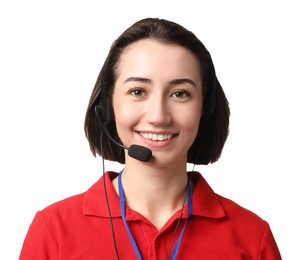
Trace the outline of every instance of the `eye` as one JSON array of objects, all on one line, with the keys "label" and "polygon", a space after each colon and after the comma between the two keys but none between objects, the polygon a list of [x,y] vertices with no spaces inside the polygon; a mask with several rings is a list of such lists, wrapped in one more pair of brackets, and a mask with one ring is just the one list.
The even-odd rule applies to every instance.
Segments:
[{"label": "eye", "polygon": [[128,95],[129,94],[133,96],[144,96],[145,94],[144,89],[137,87],[135,87],[133,88],[128,91]]},{"label": "eye", "polygon": [[191,95],[188,91],[184,90],[178,90],[180,91],[173,92],[171,95],[171,97],[182,99],[189,98]]}]

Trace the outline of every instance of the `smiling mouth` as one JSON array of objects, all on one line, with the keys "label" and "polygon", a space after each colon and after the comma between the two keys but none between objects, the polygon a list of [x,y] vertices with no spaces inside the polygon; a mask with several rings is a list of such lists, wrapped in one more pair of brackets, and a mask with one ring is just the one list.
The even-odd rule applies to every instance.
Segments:
[{"label": "smiling mouth", "polygon": [[149,140],[156,141],[163,141],[172,139],[175,135],[173,134],[162,134],[146,133],[140,133],[142,132],[138,133],[144,138]]}]

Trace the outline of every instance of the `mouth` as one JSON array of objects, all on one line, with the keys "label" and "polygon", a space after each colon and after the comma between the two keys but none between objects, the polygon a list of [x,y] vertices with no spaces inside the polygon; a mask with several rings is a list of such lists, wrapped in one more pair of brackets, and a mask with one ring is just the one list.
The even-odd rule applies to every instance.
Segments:
[{"label": "mouth", "polygon": [[164,141],[169,140],[175,137],[177,135],[175,134],[159,134],[143,132],[139,132],[140,135],[144,138],[148,140],[157,141]]}]

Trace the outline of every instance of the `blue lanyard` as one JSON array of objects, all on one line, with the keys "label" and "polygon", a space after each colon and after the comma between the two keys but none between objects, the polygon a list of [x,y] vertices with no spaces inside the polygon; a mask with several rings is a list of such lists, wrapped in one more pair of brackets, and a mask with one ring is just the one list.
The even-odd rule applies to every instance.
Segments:
[{"label": "blue lanyard", "polygon": [[[118,185],[120,200],[120,206],[122,219],[128,235],[138,260],[142,260],[139,250],[133,237],[126,221],[125,200],[124,196],[124,192],[122,182],[122,174],[123,170],[119,173],[118,180]],[[185,229],[192,212],[191,192],[190,185],[190,177],[188,180],[187,196],[186,201],[187,199],[188,211],[188,216],[185,222],[181,232],[176,243],[171,256],[171,260],[175,260],[180,246]]]}]

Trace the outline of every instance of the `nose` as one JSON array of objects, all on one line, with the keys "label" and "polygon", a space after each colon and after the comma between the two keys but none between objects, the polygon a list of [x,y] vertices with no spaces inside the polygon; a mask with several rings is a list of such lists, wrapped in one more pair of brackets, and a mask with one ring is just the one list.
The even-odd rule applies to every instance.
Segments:
[{"label": "nose", "polygon": [[146,115],[147,121],[147,122],[155,126],[165,126],[171,123],[171,115],[167,100],[163,97],[154,96],[149,99]]}]

